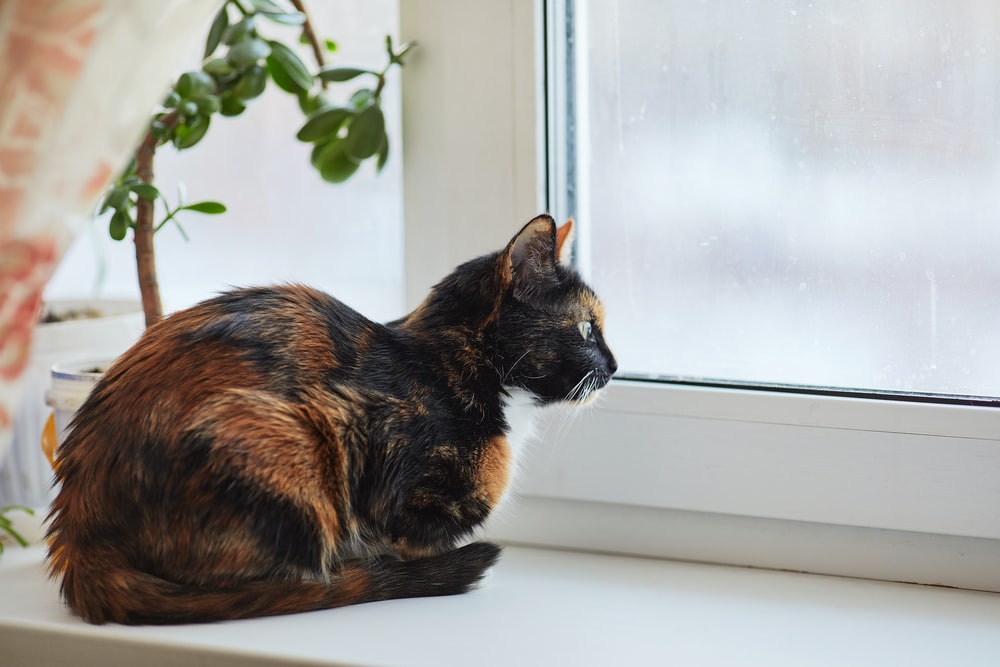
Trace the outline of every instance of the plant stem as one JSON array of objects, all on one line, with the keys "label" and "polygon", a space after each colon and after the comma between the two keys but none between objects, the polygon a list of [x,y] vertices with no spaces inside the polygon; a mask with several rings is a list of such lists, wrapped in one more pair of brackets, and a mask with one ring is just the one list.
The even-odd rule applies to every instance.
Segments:
[{"label": "plant stem", "polygon": [[[134,223],[134,240],[137,271],[146,327],[151,326],[163,318],[163,309],[156,270],[154,235],[158,228],[154,224],[154,201],[139,197],[136,203],[136,215]],[[150,128],[135,152],[136,175],[142,182],[152,184],[154,176],[153,166],[158,140]],[[318,66],[321,70],[325,65],[323,49],[314,31],[310,16],[302,0],[290,0],[295,9],[304,16],[303,33],[310,44]],[[180,120],[178,112],[174,110],[158,121],[171,130]],[[238,0],[230,0],[229,4],[234,5],[245,17],[251,14]],[[378,89],[381,90],[385,82],[384,72],[380,77]],[[172,219],[176,210],[172,212],[167,208],[168,215],[164,223]],[[326,88],[327,82],[321,79],[321,85]]]},{"label": "plant stem", "polygon": [[373,98],[378,100],[384,87],[386,83],[386,78],[389,67],[391,67],[391,64],[378,74],[378,83],[376,88],[373,93]]},{"label": "plant stem", "polygon": [[[291,3],[305,18],[303,25],[303,33],[310,44],[318,66],[321,70],[325,65],[325,61],[322,46],[319,42],[312,25],[311,17],[306,9],[302,0],[291,0]],[[327,81],[320,79],[321,86],[325,89],[327,85]]]},{"label": "plant stem", "polygon": [[[136,204],[136,216],[134,230],[134,238],[137,272],[143,306],[146,328],[161,320],[163,311],[156,270],[154,243],[154,201],[139,198]],[[156,140],[151,132],[147,132],[136,152],[136,174],[144,182],[153,183],[153,162],[156,146]]]}]

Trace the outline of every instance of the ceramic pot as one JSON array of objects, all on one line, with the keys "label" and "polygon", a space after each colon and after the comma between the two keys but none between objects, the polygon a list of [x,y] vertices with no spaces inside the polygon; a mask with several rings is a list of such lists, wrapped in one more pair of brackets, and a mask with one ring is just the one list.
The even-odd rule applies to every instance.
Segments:
[{"label": "ceramic pot", "polygon": [[50,387],[52,366],[77,367],[80,360],[114,359],[138,339],[145,326],[140,304],[135,301],[92,300],[54,302],[46,305],[53,311],[74,311],[95,310],[101,313],[100,317],[45,323],[36,327],[32,345],[31,361],[23,377],[22,398],[13,420],[13,443],[10,451],[0,467],[0,505],[25,505],[31,507],[44,507],[53,497],[52,470],[39,445],[44,425],[53,411],[44,400],[45,392]]}]

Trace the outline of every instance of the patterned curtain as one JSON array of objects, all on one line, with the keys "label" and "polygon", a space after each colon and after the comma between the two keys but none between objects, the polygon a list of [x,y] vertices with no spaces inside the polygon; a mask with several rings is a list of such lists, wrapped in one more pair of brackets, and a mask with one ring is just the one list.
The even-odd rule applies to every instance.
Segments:
[{"label": "patterned curtain", "polygon": [[89,218],[103,189],[124,165],[143,132],[151,112],[177,73],[197,63],[198,46],[222,0],[0,0],[0,459],[11,439],[11,419],[19,397],[19,383],[29,360],[30,344],[43,288],[72,239]]}]

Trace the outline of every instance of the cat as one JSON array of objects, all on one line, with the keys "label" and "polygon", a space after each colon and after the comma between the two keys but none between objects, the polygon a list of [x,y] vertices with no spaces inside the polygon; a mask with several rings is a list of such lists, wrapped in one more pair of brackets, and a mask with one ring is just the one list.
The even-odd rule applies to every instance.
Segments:
[{"label": "cat", "polygon": [[176,313],[154,325],[112,365],[75,416],[56,461],[57,495],[50,514],[48,567],[70,609],[90,623],[161,624],[213,621],[290,613],[378,600],[463,593],[475,585],[501,554],[498,545],[471,541],[473,532],[505,498],[524,435],[512,414],[560,402],[585,402],[609,382],[618,365],[604,338],[602,302],[565,261],[573,221],[558,228],[549,215],[536,216],[500,251],[466,262],[441,281],[413,313],[385,325],[375,323],[323,292],[300,285],[238,288]]}]

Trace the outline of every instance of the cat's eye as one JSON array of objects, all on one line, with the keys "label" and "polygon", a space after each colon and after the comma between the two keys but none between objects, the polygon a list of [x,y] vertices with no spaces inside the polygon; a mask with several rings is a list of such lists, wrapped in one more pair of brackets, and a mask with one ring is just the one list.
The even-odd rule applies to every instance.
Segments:
[{"label": "cat's eye", "polygon": [[583,321],[578,324],[578,329],[580,333],[585,340],[589,340],[592,334],[592,323],[589,321]]}]

